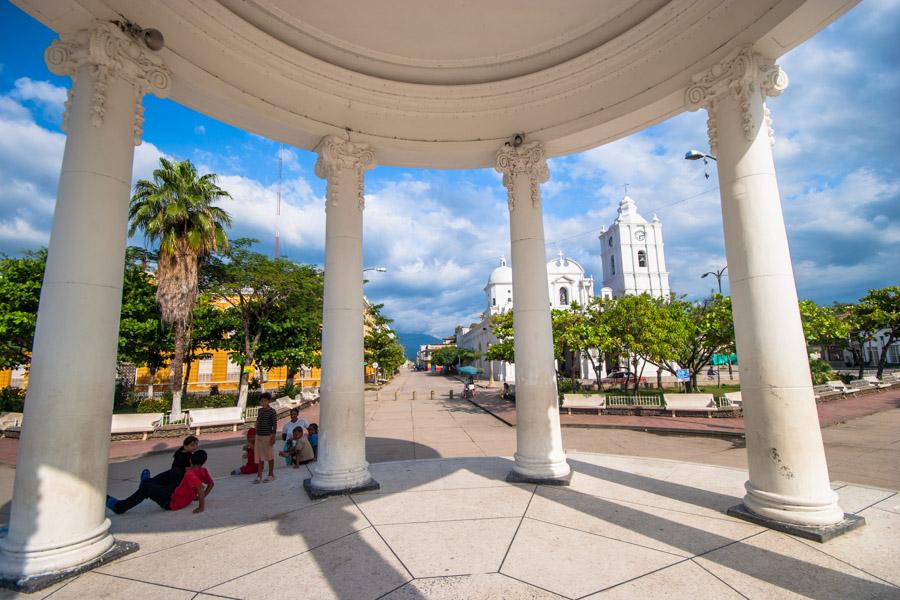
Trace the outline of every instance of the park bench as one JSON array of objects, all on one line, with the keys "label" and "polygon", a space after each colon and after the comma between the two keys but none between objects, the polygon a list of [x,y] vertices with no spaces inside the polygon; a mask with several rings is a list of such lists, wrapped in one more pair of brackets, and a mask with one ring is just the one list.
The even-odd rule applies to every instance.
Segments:
[{"label": "park bench", "polygon": [[735,407],[742,407],[742,396],[740,391],[735,392],[728,392],[723,395],[727,400],[729,405]]},{"label": "park bench", "polygon": [[671,411],[673,417],[677,416],[677,412],[707,412],[707,417],[711,417],[711,413],[718,410],[712,394],[692,393],[687,394],[664,394],[664,398],[666,409]]},{"label": "park bench", "polygon": [[236,431],[238,426],[243,424],[244,420],[241,407],[231,407],[196,409],[188,410],[188,424],[198,435],[201,427],[209,427],[231,425],[233,430]]},{"label": "park bench", "polygon": [[23,413],[19,412],[4,412],[0,414],[0,430],[21,426]]},{"label": "park bench", "polygon": [[288,396],[284,396],[279,398],[272,402],[270,406],[277,411],[288,409],[294,406],[293,400]]},{"label": "park bench", "polygon": [[311,387],[309,388],[305,388],[300,392],[300,396],[303,401],[312,401],[318,399],[320,395],[319,387]]},{"label": "park bench", "polygon": [[878,379],[874,374],[869,376],[865,376],[863,379],[868,382],[872,385],[877,388],[883,388],[890,387],[891,384]]},{"label": "park bench", "polygon": [[112,414],[111,434],[129,434],[138,433],[142,434],[142,439],[146,440],[149,434],[155,431],[163,417],[163,413],[136,413],[132,414]]},{"label": "park bench", "polygon": [[823,384],[829,387],[840,392],[844,393],[848,392],[852,390],[846,386],[843,381],[839,380],[830,380]]},{"label": "park bench", "polygon": [[858,379],[850,381],[849,386],[852,391],[857,391],[864,390],[873,389],[877,387],[865,379]]},{"label": "park bench", "polygon": [[592,410],[599,414],[601,409],[606,407],[605,396],[598,394],[586,394],[568,393],[563,395],[563,402],[559,410],[566,410],[568,414],[572,414],[572,410]]},{"label": "park bench", "polygon": [[836,396],[843,396],[844,392],[840,390],[826,384],[813,386],[814,395],[816,399],[823,399]]}]

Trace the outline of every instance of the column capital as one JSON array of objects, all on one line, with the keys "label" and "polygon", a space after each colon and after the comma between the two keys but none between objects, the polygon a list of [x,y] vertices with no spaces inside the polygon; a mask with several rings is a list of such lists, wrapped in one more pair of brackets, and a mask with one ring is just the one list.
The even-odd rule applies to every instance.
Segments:
[{"label": "column capital", "polygon": [[315,175],[328,181],[327,199],[327,205],[336,205],[338,201],[338,183],[336,179],[337,174],[344,170],[351,170],[355,172],[357,177],[357,194],[360,211],[364,209],[364,172],[376,167],[376,158],[374,149],[368,144],[352,142],[336,135],[328,135],[321,140],[314,150],[319,155],[315,167]]},{"label": "column capital", "polygon": [[[779,96],[787,87],[789,82],[787,74],[774,61],[755,52],[751,44],[736,49],[723,60],[707,70],[693,76],[692,83],[687,89],[685,95],[685,104],[689,110],[694,111],[700,108],[706,108],[708,112],[708,131],[712,153],[717,154],[717,131],[715,110],[716,102],[724,96],[729,95],[740,103],[742,118],[742,126],[746,137],[750,142],[756,134],[756,127],[752,116],[751,101],[754,94],[758,94],[763,103],[766,96]],[[774,143],[774,133],[768,108],[764,108],[764,112],[770,143]]]},{"label": "column capital", "polygon": [[[44,59],[51,72],[58,75],[67,75],[75,81],[80,68],[86,65],[90,67],[95,80],[92,102],[92,124],[98,128],[103,124],[107,94],[106,90],[109,77],[121,78],[133,85],[136,91],[135,118],[133,134],[134,145],[140,145],[143,128],[143,110],[141,99],[144,94],[151,93],[159,97],[167,97],[171,87],[171,74],[160,58],[140,41],[122,30],[118,24],[105,21],[95,21],[90,28],[63,35],[45,50]],[[69,88],[62,129],[66,131],[73,90]]]},{"label": "column capital", "polygon": [[516,147],[506,142],[497,153],[495,164],[495,170],[503,174],[503,185],[508,189],[508,207],[511,212],[515,207],[515,200],[513,192],[513,179],[515,175],[524,174],[529,176],[531,183],[531,199],[534,207],[540,204],[539,185],[549,180],[550,174],[546,161],[544,147],[540,142],[532,142]]}]

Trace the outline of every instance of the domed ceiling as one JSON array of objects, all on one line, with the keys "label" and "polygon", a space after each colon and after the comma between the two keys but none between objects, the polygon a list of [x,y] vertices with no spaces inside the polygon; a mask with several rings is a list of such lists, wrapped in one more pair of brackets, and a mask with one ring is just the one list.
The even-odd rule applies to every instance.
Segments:
[{"label": "domed ceiling", "polygon": [[492,165],[497,148],[515,132],[545,143],[550,155],[571,153],[606,143],[684,111],[684,91],[693,75],[725,57],[732,49],[751,42],[764,54],[775,58],[815,33],[854,4],[851,0],[463,0],[13,0],[17,5],[59,33],[88,27],[93,19],[125,20],[163,32],[166,47],[159,54],[173,72],[172,99],[239,128],[311,150],[325,134],[339,134],[374,145],[379,163],[417,167],[469,168]]}]

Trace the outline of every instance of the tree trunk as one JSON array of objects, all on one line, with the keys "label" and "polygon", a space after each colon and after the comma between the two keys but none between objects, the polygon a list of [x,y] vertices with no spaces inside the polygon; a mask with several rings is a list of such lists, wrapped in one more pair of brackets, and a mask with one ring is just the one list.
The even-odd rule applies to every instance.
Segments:
[{"label": "tree trunk", "polygon": [[662,389],[662,369],[658,367],[657,374],[657,389]]},{"label": "tree trunk", "polygon": [[861,348],[857,357],[857,362],[859,367],[858,371],[858,375],[857,379],[862,379],[864,375],[864,370],[865,366],[864,359],[864,354]]},{"label": "tree trunk", "polygon": [[294,380],[297,370],[296,368],[292,367],[287,367],[287,374],[285,383],[285,387],[288,388],[292,387],[294,384]]},{"label": "tree trunk", "polygon": [[239,380],[239,385],[238,406],[245,410],[247,404],[249,387],[248,382],[248,374],[245,370],[245,366],[242,366],[241,374]]},{"label": "tree trunk", "polygon": [[171,376],[173,397],[171,411],[173,418],[178,418],[181,414],[181,401],[182,393],[180,384],[183,377],[184,348],[185,336],[184,325],[180,323],[176,323],[174,328],[175,338],[175,345],[173,358],[171,364],[172,371]]},{"label": "tree trunk", "polygon": [[882,379],[883,372],[886,361],[887,355],[890,347],[895,340],[893,336],[890,336],[885,342],[880,352],[876,375],[876,379]]},{"label": "tree trunk", "polygon": [[149,373],[149,380],[147,394],[149,398],[153,399],[155,377],[156,373],[156,369],[153,367],[148,367]]},{"label": "tree trunk", "polygon": [[733,369],[730,357],[730,355],[728,359],[728,364],[729,380],[733,380]]},{"label": "tree trunk", "polygon": [[184,375],[182,384],[181,389],[183,395],[186,395],[188,390],[188,384],[191,372],[193,359],[193,353],[191,353],[186,363],[184,370]]}]

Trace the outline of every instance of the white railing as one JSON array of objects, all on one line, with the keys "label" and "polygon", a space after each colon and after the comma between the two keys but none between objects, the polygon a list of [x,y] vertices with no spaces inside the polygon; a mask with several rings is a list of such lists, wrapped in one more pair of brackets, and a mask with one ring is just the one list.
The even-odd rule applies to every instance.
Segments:
[{"label": "white railing", "polygon": [[243,416],[245,420],[249,419],[254,420],[258,417],[259,408],[261,408],[257,406],[252,407],[247,407],[244,409]]},{"label": "white railing", "polygon": [[180,415],[174,415],[171,413],[165,413],[160,421],[159,427],[171,425],[187,425],[187,413],[183,413]]},{"label": "white railing", "polygon": [[659,407],[663,407],[663,399],[658,396],[614,396],[606,395],[606,402],[607,406],[618,406],[629,407],[636,406]]}]

